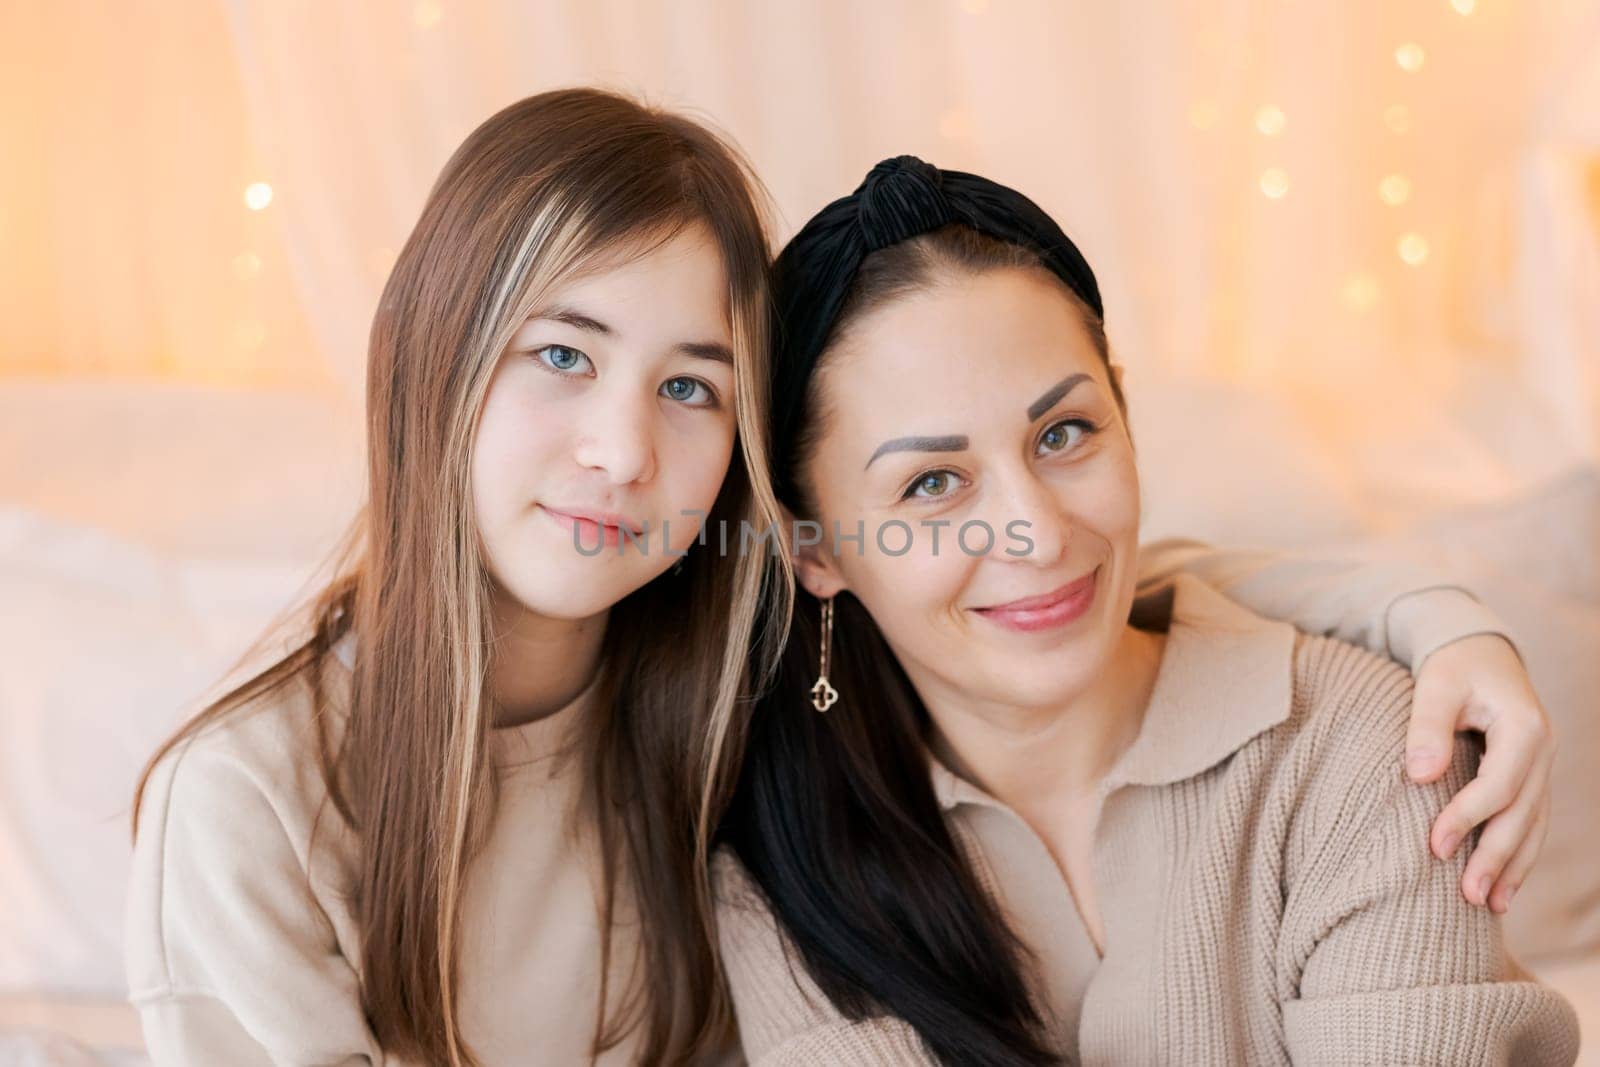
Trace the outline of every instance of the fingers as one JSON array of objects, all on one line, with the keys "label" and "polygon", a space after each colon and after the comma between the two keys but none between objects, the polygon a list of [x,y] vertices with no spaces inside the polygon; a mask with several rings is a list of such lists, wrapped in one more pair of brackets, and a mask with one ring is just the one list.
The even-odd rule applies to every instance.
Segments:
[{"label": "fingers", "polygon": [[1491,910],[1502,915],[1508,911],[1514,894],[1522,886],[1541,851],[1549,828],[1550,801],[1547,795],[1539,807],[1534,830],[1524,841],[1495,883],[1488,898]]},{"label": "fingers", "polygon": [[1462,708],[1462,695],[1445,686],[1428,684],[1428,678],[1420,679],[1414,692],[1412,711],[1408,726],[1405,750],[1405,765],[1408,776],[1416,783],[1431,782],[1440,777],[1448,766],[1453,752],[1454,736]]},{"label": "fingers", "polygon": [[[1457,793],[1435,820],[1430,836],[1431,848],[1440,859],[1449,858],[1469,831],[1491,817],[1513,806],[1524,793],[1530,794],[1529,807],[1539,803],[1546,789],[1551,758],[1544,745],[1546,730],[1534,724],[1491,728],[1485,755],[1480,764],[1477,776]],[[1525,829],[1532,825],[1530,818],[1518,823]],[[1507,847],[1506,856],[1515,850]]]},{"label": "fingers", "polygon": [[1512,859],[1537,831],[1539,817],[1544,808],[1544,783],[1548,770],[1541,764],[1512,803],[1489,819],[1467,864],[1462,877],[1462,892],[1468,901],[1479,906],[1487,905],[1491,888]]}]

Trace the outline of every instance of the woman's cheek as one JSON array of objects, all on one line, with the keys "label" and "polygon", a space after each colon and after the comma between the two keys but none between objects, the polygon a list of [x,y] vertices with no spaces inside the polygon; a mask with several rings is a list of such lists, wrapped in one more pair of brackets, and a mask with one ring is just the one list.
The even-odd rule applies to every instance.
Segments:
[{"label": "woman's cheek", "polygon": [[[943,613],[960,595],[978,558],[961,548],[957,522],[941,523],[936,519],[897,516],[892,518],[874,518],[866,520],[861,544],[841,539],[838,547],[840,568],[852,590],[878,616],[886,620],[923,620]],[[974,553],[984,548],[982,535],[969,531],[968,542]],[[831,529],[823,537],[824,550],[831,549]],[[857,529],[842,525],[841,534],[853,537]]]},{"label": "woman's cheek", "polygon": [[1068,488],[1069,501],[1078,523],[1110,542],[1121,545],[1130,539],[1137,540],[1141,515],[1137,471],[1128,448],[1120,448],[1099,456],[1091,476]]}]

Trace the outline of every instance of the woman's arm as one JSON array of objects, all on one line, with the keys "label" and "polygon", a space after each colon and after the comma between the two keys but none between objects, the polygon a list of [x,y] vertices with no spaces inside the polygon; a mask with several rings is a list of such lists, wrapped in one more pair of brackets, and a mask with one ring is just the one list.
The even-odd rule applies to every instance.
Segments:
[{"label": "woman's arm", "polygon": [[713,874],[720,953],[735,1007],[741,1043],[752,1067],[806,1067],[824,1063],[841,1067],[931,1067],[937,1062],[926,1052],[912,1026],[898,1019],[882,1018],[855,1022],[843,1016],[817,987],[780,931],[762,893],[732,853],[722,850],[714,860]]},{"label": "woman's arm", "polygon": [[[1472,777],[1478,747],[1474,738],[1459,738],[1444,776],[1421,787],[1405,783],[1391,768],[1399,747],[1373,742],[1370,728],[1325,763],[1306,793],[1308,810],[1298,814],[1304,829],[1290,852],[1305,859],[1291,870],[1279,954],[1290,974],[1298,963],[1298,980],[1281,1006],[1287,1048],[1294,1063],[1496,1064],[1535,1067],[1565,1067],[1573,1062],[1578,1046],[1577,1018],[1562,997],[1532,981],[1505,952],[1498,917],[1467,904],[1455,889],[1466,858],[1440,859],[1417,847],[1435,812]],[[1398,706],[1388,718],[1398,724],[1406,709]],[[1373,768],[1383,766],[1352,778],[1351,767]],[[1408,691],[1389,698],[1408,701]]]},{"label": "woman's arm", "polygon": [[1438,814],[1427,839],[1436,855],[1448,858],[1476,825],[1485,828],[1461,877],[1460,890],[1468,900],[1503,914],[1534,864],[1548,828],[1549,776],[1555,749],[1551,727],[1504,624],[1466,590],[1414,564],[1355,556],[1316,556],[1248,550],[1217,549],[1195,541],[1171,539],[1141,547],[1141,586],[1160,584],[1179,571],[1191,574],[1261,615],[1290,622],[1305,631],[1339,637],[1408,666],[1416,677],[1416,697],[1406,740],[1407,773],[1418,783],[1434,782],[1444,772],[1457,730],[1483,731],[1488,749],[1479,775]]},{"label": "woman's arm", "polygon": [[140,815],[128,907],[127,962],[131,1000],[138,1007],[152,1062],[160,1067],[223,1064],[376,1064],[383,1055],[366,1024],[355,971],[340,953],[329,921],[309,891],[305,869],[275,811],[248,768],[228,754],[189,743],[166,756],[151,776]]}]

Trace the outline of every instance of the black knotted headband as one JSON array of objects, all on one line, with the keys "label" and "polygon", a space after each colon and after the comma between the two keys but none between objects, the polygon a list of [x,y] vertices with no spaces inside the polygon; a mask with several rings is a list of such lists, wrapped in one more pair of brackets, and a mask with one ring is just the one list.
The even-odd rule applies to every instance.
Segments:
[{"label": "black knotted headband", "polygon": [[794,508],[796,495],[787,475],[809,381],[866,255],[951,224],[962,224],[992,238],[1029,249],[1103,320],[1102,301],[1094,274],[1076,246],[1044,211],[1021,193],[977,175],[939,169],[914,156],[904,155],[877,163],[854,192],[827,205],[792,238],[778,256],[773,275],[776,321],[772,395],[774,475],[780,498]]}]

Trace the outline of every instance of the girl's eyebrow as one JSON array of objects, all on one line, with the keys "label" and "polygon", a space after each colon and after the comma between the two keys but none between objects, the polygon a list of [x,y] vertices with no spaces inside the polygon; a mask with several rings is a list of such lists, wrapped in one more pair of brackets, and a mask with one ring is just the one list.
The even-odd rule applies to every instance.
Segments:
[{"label": "girl's eyebrow", "polygon": [[892,439],[881,444],[868,461],[864,470],[882,455],[899,451],[917,451],[940,452],[963,451],[969,447],[969,438],[964,435],[948,435],[944,436],[914,436]]},{"label": "girl's eyebrow", "polygon": [[[576,329],[604,336],[614,336],[617,332],[607,324],[585,313],[566,306],[552,306],[533,315],[529,321],[549,321],[562,323]],[[693,357],[706,359],[732,366],[734,362],[733,352],[726,344],[714,341],[682,342],[674,346],[674,350]]]},{"label": "girl's eyebrow", "polygon": [[1088,374],[1079,372],[1068,376],[1046,391],[1027,408],[1027,417],[1029,422],[1034,421],[1048,411],[1080,383],[1091,378]]},{"label": "girl's eyebrow", "polygon": [[675,346],[676,350],[690,356],[707,359],[733,366],[734,360],[731,350],[725,345],[719,342],[682,342]]},{"label": "girl's eyebrow", "polygon": [[541,310],[533,315],[529,321],[551,321],[563,323],[577,329],[602,335],[612,335],[615,331],[608,325],[584,313],[569,307],[555,306]]}]

